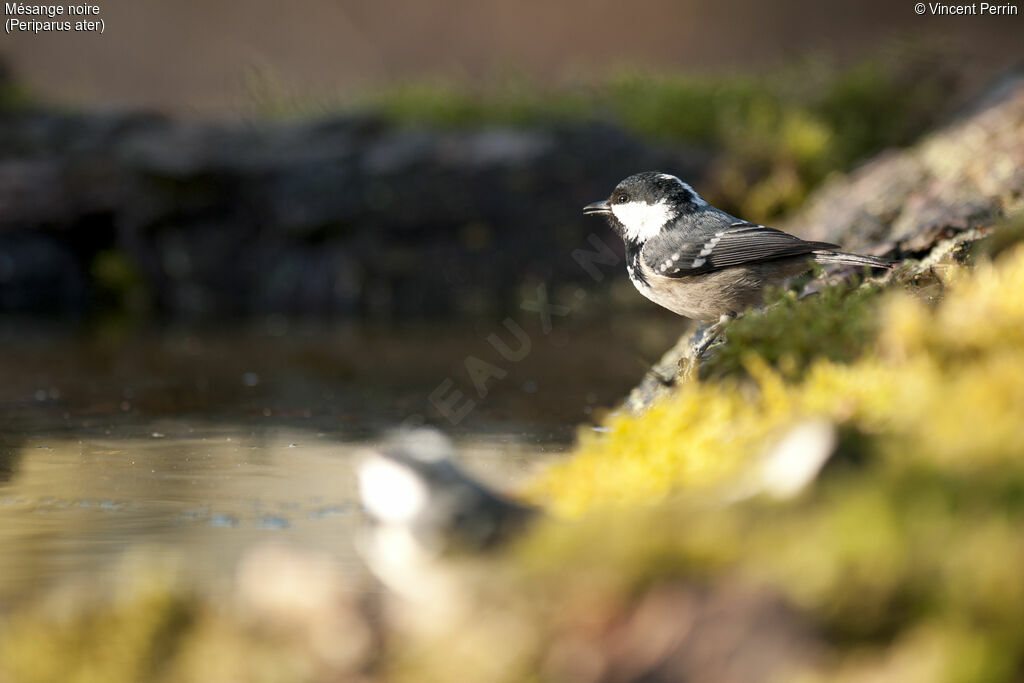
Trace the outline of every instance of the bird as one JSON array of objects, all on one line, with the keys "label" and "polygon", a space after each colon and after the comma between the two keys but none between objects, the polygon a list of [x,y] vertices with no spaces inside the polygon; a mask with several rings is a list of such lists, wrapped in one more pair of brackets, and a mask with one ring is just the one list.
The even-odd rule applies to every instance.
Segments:
[{"label": "bird", "polygon": [[584,214],[605,216],[611,227],[624,240],[627,274],[638,291],[653,302],[679,315],[705,323],[726,321],[763,302],[765,292],[812,268],[812,264],[842,264],[888,269],[894,267],[894,261],[841,251],[839,245],[815,241],[807,241],[783,231],[738,218],[708,203],[691,186],[674,175],[651,171],[628,176],[618,184],[608,198],[583,207]]},{"label": "bird", "polygon": [[445,564],[459,558],[476,556],[501,547],[522,534],[540,515],[539,509],[514,500],[476,480],[455,462],[453,444],[443,433],[431,427],[399,429],[383,439],[381,445],[363,450],[357,467],[358,491],[371,524],[359,541],[360,550],[372,572],[393,592],[413,601],[428,599],[435,603],[441,594],[451,594]]}]

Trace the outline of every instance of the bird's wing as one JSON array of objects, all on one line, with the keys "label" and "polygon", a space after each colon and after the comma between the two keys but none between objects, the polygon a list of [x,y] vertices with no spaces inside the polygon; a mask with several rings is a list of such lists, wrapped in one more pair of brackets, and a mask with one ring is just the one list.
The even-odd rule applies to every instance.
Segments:
[{"label": "bird's wing", "polygon": [[779,230],[748,222],[732,222],[717,230],[702,230],[696,235],[683,230],[664,231],[646,242],[643,253],[644,259],[656,274],[668,277],[679,277],[709,272],[728,267],[774,260],[787,257],[808,254],[819,249],[834,250],[836,245],[820,242],[809,242]]}]

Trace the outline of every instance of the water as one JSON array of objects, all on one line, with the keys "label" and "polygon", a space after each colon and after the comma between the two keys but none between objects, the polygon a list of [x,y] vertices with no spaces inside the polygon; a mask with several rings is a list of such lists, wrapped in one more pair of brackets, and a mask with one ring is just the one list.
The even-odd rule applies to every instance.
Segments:
[{"label": "water", "polygon": [[[228,577],[244,551],[263,541],[280,540],[297,547],[329,552],[354,573],[361,569],[351,541],[361,515],[354,495],[353,456],[369,444],[342,442],[337,435],[286,427],[250,429],[230,426],[191,426],[186,422],[162,422],[163,432],[146,433],[141,425],[121,424],[114,434],[86,433],[77,438],[31,437],[19,444],[3,443],[0,448],[18,460],[17,473],[0,490],[0,599],[18,597],[66,575],[105,570],[133,547],[171,548],[187,559],[187,572],[200,583],[214,583]],[[559,453],[561,445],[525,445],[462,439],[462,455],[477,471],[501,486],[510,484],[542,455]]]},{"label": "water", "polygon": [[[9,321],[0,332],[0,407],[0,604],[9,603],[67,578],[106,572],[127,552],[142,548],[172,552],[184,559],[184,570],[201,585],[214,586],[230,578],[240,555],[260,542],[275,541],[328,553],[353,574],[362,571],[352,541],[362,515],[355,497],[353,458],[376,441],[382,431],[413,415],[439,426],[457,440],[463,462],[485,480],[506,489],[570,448],[576,430],[613,404],[643,375],[643,368],[680,331],[677,321],[657,316],[645,321],[619,321],[614,328],[595,322],[568,323],[548,334],[527,327],[534,341],[529,356],[517,363],[504,362],[484,340],[498,326],[488,321],[403,327],[297,326],[276,320],[216,329],[48,328]],[[475,405],[457,425],[439,415],[428,398],[444,382]],[[470,356],[490,364],[483,398],[465,367]]]}]

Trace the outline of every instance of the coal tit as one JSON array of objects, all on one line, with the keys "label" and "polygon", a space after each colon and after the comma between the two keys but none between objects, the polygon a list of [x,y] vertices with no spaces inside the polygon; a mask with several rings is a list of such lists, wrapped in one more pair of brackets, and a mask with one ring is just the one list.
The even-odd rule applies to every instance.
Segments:
[{"label": "coal tit", "polygon": [[655,303],[680,315],[700,321],[712,321],[734,316],[762,302],[766,288],[780,286],[790,278],[811,268],[811,263],[855,265],[889,269],[895,264],[885,259],[843,252],[834,244],[806,241],[782,231],[739,219],[709,204],[689,185],[673,175],[656,172],[644,172],[629,177],[619,183],[608,199],[587,205],[583,210],[585,214],[604,215],[625,243],[628,275],[639,292]]}]

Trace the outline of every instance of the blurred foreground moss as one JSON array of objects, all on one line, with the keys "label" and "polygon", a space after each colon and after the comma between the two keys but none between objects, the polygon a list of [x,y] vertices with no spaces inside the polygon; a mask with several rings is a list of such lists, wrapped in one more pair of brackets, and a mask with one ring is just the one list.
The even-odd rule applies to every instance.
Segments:
[{"label": "blurred foreground moss", "polygon": [[[578,523],[549,523],[518,547],[520,562],[538,575],[532,583],[553,586],[546,597],[557,605],[573,604],[585,590],[627,601],[667,581],[712,587],[728,579],[782,593],[823,637],[827,654],[804,671],[800,680],[885,681],[1015,681],[1024,673],[1024,532],[1024,254],[1024,246],[1007,248],[998,262],[946,269],[947,295],[936,305],[902,291],[796,301],[784,299],[775,312],[784,320],[799,322],[795,307],[851,309],[878,322],[857,327],[850,347],[831,352],[832,326],[820,327],[823,353],[800,372],[774,357],[777,338],[766,334],[768,354],[763,356],[754,331],[770,329],[770,319],[750,323],[742,372],[686,383],[642,417],[612,417],[604,434],[583,433],[577,455],[536,481],[531,495]],[[756,497],[743,501],[741,482],[758,473],[766,455],[795,424],[822,417],[838,427],[838,454],[813,489],[786,503]]]},{"label": "blurred foreground moss", "polygon": [[[1020,245],[972,270],[956,265],[942,267],[946,296],[937,303],[915,291],[880,291],[873,286],[800,301],[785,299],[751,327],[743,370],[687,383],[640,417],[611,417],[606,434],[583,433],[575,456],[536,480],[528,495],[562,515],[545,522],[514,547],[505,566],[487,565],[466,589],[471,606],[463,617],[411,642],[398,643],[388,673],[394,680],[585,681],[679,680],[997,683],[1020,680],[1024,667],[1024,532],[1024,254]],[[748,484],[764,472],[765,457],[785,434],[808,420],[824,420],[836,426],[837,451],[812,487],[783,500]],[[799,343],[787,351],[802,354],[803,372],[763,351],[752,331],[810,314],[827,316],[851,311],[872,323],[854,325],[856,339],[833,354],[828,335],[851,333],[841,325],[812,326],[797,335],[821,335],[822,353],[816,358]],[[470,652],[447,644],[471,642]]]},{"label": "blurred foreground moss", "polygon": [[360,679],[369,657],[369,630],[362,616],[346,595],[351,589],[336,576],[336,568],[322,559],[272,546],[261,546],[251,551],[243,561],[233,589],[215,596],[195,591],[175,578],[178,561],[156,552],[130,556],[110,578],[112,586],[96,580],[89,585],[67,585],[40,599],[0,618],[0,680],[4,683],[220,683],[305,683]]},{"label": "blurred foreground moss", "polygon": [[154,579],[152,583],[112,602],[85,607],[81,604],[67,605],[64,616],[45,608],[16,615],[0,627],[0,680],[21,683],[107,683],[233,681],[252,683],[313,680],[316,663],[302,645],[231,618],[209,601],[180,591],[154,577],[142,575],[135,579]]}]

